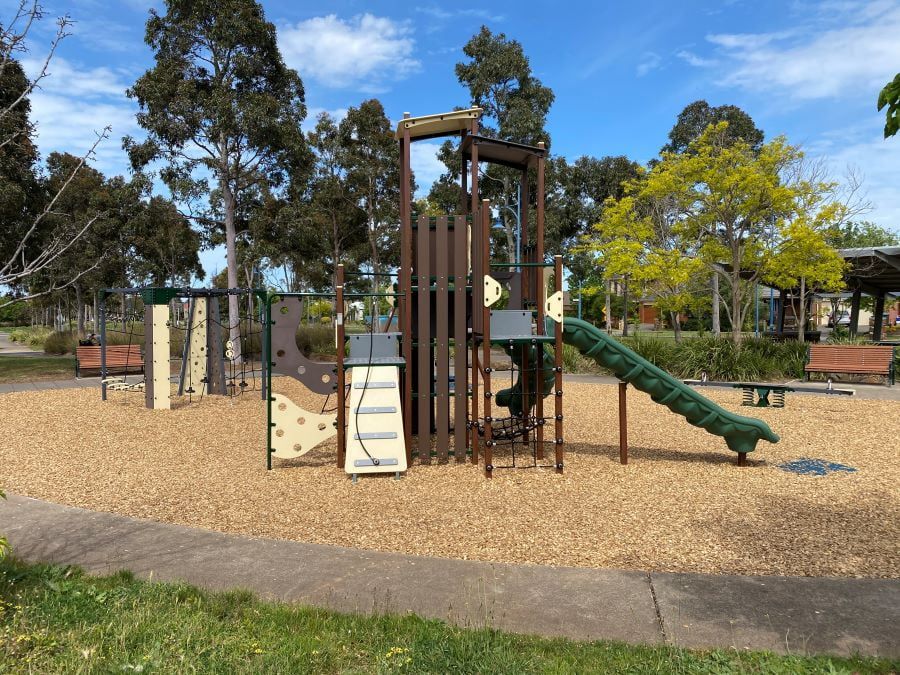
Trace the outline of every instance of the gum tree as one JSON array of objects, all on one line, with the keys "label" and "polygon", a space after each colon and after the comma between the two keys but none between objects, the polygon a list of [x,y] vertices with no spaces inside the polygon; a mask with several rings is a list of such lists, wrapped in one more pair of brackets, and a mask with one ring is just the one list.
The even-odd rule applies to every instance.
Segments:
[{"label": "gum tree", "polygon": [[[154,66],[138,79],[127,94],[139,103],[138,122],[147,132],[147,141],[138,143],[127,137],[124,143],[135,169],[140,170],[155,162],[161,163],[160,176],[178,201],[190,207],[190,216],[205,229],[212,244],[225,238],[228,286],[238,287],[237,241],[239,236],[236,214],[243,208],[245,198],[262,188],[281,186],[288,174],[302,172],[309,160],[300,126],[306,115],[305,96],[300,76],[285,65],[278,48],[274,25],[266,20],[261,6],[253,0],[166,0],[164,15],[151,8],[144,41],[154,50]],[[230,334],[237,352],[240,341],[238,297],[229,295]]]}]

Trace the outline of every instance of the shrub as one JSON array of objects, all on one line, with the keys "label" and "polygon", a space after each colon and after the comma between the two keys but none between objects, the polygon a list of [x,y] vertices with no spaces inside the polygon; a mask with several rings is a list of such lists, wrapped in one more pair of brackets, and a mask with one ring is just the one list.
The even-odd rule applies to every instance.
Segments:
[{"label": "shrub", "polygon": [[655,365],[665,370],[670,369],[676,349],[675,343],[670,341],[657,338],[641,336],[634,336],[636,337],[623,340],[632,350]]},{"label": "shrub", "polygon": [[14,342],[27,345],[34,348],[42,348],[45,340],[53,331],[51,328],[42,326],[33,326],[31,327],[23,327],[14,329],[10,333],[10,339]]},{"label": "shrub", "polygon": [[76,332],[70,331],[55,332],[50,333],[44,342],[44,352],[48,354],[62,355],[72,353],[74,353],[77,342]]}]

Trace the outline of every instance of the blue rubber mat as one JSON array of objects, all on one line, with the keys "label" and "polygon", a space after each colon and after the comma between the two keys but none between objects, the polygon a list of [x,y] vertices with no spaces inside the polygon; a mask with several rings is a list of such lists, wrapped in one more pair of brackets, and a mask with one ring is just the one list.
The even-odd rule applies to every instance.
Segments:
[{"label": "blue rubber mat", "polygon": [[833,472],[855,472],[858,470],[849,466],[820,459],[806,458],[800,459],[778,465],[780,469],[801,475],[823,476]]}]

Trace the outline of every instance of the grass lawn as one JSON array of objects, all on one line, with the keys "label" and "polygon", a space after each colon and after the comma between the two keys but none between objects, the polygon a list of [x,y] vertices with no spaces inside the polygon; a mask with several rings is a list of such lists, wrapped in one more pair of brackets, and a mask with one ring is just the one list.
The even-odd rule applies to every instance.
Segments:
[{"label": "grass lawn", "polygon": [[0,563],[0,672],[194,672],[517,673],[534,672],[575,673],[609,672],[650,673],[868,673],[889,672],[899,664],[881,660],[783,656],[766,653],[723,651],[693,651],[664,647],[638,647],[608,642],[585,643],[514,635],[496,631],[462,629],[412,616],[360,617],[258,600],[248,592],[209,593],[183,584],[160,584],[137,580],[126,572],[103,578],[89,577],[72,568],[24,564],[9,560]]},{"label": "grass lawn", "polygon": [[51,356],[43,357],[24,357],[12,355],[4,355],[0,351],[0,383],[10,383],[41,380],[54,380],[74,378],[74,358],[69,356],[55,357]]}]

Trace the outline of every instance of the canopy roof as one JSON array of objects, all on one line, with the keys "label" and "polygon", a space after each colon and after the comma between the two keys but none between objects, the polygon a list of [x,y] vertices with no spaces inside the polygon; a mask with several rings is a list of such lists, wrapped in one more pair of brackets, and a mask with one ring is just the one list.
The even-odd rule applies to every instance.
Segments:
[{"label": "canopy roof", "polygon": [[404,128],[409,129],[410,141],[427,139],[457,134],[463,130],[471,129],[472,121],[480,118],[483,109],[475,107],[469,109],[416,117],[404,118],[397,124],[396,135],[397,140],[402,139]]},{"label": "canopy roof", "polygon": [[842,257],[850,264],[850,268],[846,275],[851,287],[858,287],[868,293],[879,293],[883,292],[894,293],[900,292],[900,246],[877,247],[844,249],[838,250]]},{"label": "canopy roof", "polygon": [[547,152],[544,148],[490,138],[479,135],[471,134],[466,136],[463,141],[461,150],[463,158],[471,159],[473,144],[478,147],[478,160],[493,163],[517,169],[524,170],[534,165],[539,157],[545,157]]}]

